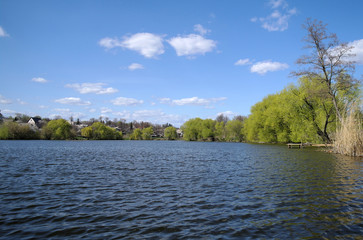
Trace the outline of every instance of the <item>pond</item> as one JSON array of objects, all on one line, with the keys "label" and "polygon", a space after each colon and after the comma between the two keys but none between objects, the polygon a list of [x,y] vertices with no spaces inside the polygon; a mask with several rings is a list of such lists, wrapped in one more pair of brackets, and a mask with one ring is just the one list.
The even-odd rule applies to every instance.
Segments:
[{"label": "pond", "polygon": [[0,141],[0,239],[82,239],[252,239],[265,238],[292,239],[301,238],[354,239],[363,236],[363,159],[338,156],[313,149],[289,149],[285,146],[271,145],[257,145],[241,143],[213,143],[170,141]]}]

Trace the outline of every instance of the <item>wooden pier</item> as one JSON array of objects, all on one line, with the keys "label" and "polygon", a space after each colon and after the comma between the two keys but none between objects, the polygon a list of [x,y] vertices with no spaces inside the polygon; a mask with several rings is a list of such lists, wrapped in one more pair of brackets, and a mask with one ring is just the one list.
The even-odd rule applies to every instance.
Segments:
[{"label": "wooden pier", "polygon": [[303,148],[303,144],[301,143],[289,143],[287,144],[288,148],[292,148],[296,147],[299,148]]}]

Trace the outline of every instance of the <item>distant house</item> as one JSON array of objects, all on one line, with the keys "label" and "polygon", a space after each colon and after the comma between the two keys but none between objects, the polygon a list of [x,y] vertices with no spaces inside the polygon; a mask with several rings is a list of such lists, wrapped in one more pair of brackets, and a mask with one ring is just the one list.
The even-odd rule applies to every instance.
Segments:
[{"label": "distant house", "polygon": [[37,129],[41,128],[42,122],[41,118],[33,117],[29,119],[28,124],[31,128]]},{"label": "distant house", "polygon": [[184,137],[183,136],[183,131],[181,129],[177,129],[176,132],[178,136],[178,138]]}]

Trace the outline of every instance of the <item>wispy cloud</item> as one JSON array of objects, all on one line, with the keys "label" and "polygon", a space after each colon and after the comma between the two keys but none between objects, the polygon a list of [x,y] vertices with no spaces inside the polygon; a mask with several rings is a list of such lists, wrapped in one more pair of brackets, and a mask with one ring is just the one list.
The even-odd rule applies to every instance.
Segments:
[{"label": "wispy cloud", "polygon": [[117,116],[124,119],[128,121],[136,120],[137,121],[146,121],[159,124],[162,123],[171,123],[177,126],[179,126],[183,124],[186,120],[185,118],[179,115],[173,114],[168,114],[164,112],[161,110],[140,110],[132,112],[128,111],[117,112],[113,112],[113,115]]},{"label": "wispy cloud", "polygon": [[107,37],[100,40],[99,45],[107,49],[111,49],[116,47],[120,47],[135,51],[147,58],[153,58],[164,53],[164,49],[163,40],[162,36],[150,33],[138,33],[128,37],[124,36],[122,40],[115,38],[111,38]]},{"label": "wispy cloud", "polygon": [[6,98],[1,95],[0,96],[0,104],[10,104],[13,102],[11,100]]},{"label": "wispy cloud", "polygon": [[228,98],[224,97],[214,98],[210,98],[206,99],[197,97],[190,97],[192,98],[187,98],[177,99],[173,100],[169,98],[163,98],[159,99],[160,103],[165,104],[175,105],[182,106],[186,105],[201,106],[209,107],[214,103],[215,103],[226,100]]},{"label": "wispy cloud", "polygon": [[82,94],[94,93],[95,94],[110,94],[118,92],[118,90],[114,88],[111,87],[107,88],[102,87],[107,84],[101,83],[76,83],[74,84],[66,84],[65,86],[69,88],[72,88]]},{"label": "wispy cloud", "polygon": [[141,104],[143,104],[144,101],[142,100],[140,100],[132,98],[119,97],[113,100],[111,100],[111,103],[115,104],[113,105],[122,106],[133,106]]},{"label": "wispy cloud", "polygon": [[34,79],[33,77],[31,81],[41,83],[46,83],[49,81],[41,77],[34,77]]},{"label": "wispy cloud", "polygon": [[259,18],[255,17],[250,20],[253,22],[259,22],[263,25],[260,25],[265,29],[269,31],[284,31],[288,29],[288,22],[291,17],[295,15],[296,15],[297,11],[296,8],[289,9],[287,2],[284,0],[270,0],[269,3],[270,7],[273,12],[269,15],[265,17],[261,17]]},{"label": "wispy cloud", "polygon": [[263,75],[269,72],[277,71],[286,69],[289,67],[288,64],[284,63],[268,61],[263,61],[255,63],[251,66],[250,71],[254,73],[259,73],[257,74]]},{"label": "wispy cloud", "polygon": [[7,33],[6,32],[2,27],[1,25],[0,27],[0,37],[7,37],[11,36]]},{"label": "wispy cloud", "polygon": [[131,72],[132,71],[140,69],[144,69],[143,65],[142,65],[138,63],[133,63],[129,65],[128,68]]},{"label": "wispy cloud", "polygon": [[205,35],[210,32],[211,32],[211,30],[204,28],[201,24],[197,24],[195,25],[194,26],[194,31],[198,32],[199,34],[203,36],[204,35]]},{"label": "wispy cloud", "polygon": [[84,101],[79,98],[73,97],[69,97],[65,98],[57,99],[54,101],[61,104],[76,105],[82,105],[86,106],[87,105],[91,105],[91,102],[87,101]]},{"label": "wispy cloud", "polygon": [[239,66],[247,65],[251,64],[251,62],[249,58],[245,58],[247,59],[240,59],[236,62],[235,63],[234,65]]},{"label": "wispy cloud", "polygon": [[72,117],[77,119],[78,118],[82,118],[86,116],[84,113],[71,111],[70,109],[66,108],[57,108],[51,111],[56,112],[50,115],[50,118],[54,118],[58,116],[62,116],[61,117],[66,119]]}]

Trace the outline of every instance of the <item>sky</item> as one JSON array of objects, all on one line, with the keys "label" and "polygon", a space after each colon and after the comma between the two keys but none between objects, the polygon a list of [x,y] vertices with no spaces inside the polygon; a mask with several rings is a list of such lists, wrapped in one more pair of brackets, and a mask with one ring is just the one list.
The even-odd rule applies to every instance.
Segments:
[{"label": "sky", "polygon": [[53,118],[58,116],[83,120],[94,118],[124,119],[128,121],[147,121],[160,124],[169,123],[179,126],[189,119],[197,117],[215,119],[220,113],[232,118],[237,115],[249,116],[252,106],[270,94],[274,94],[291,84],[296,84],[298,80],[289,73],[300,68],[295,63],[300,56],[309,53],[302,40],[307,33],[302,27],[307,18],[320,20],[327,24],[328,31],[337,34],[338,38],[354,47],[356,64],[355,78],[363,77],[363,0],[340,1],[334,0],[325,1],[271,0],[220,1],[208,0],[163,1],[129,0],[116,1],[72,0],[0,0],[0,111],[5,116],[13,116],[17,113]]}]

